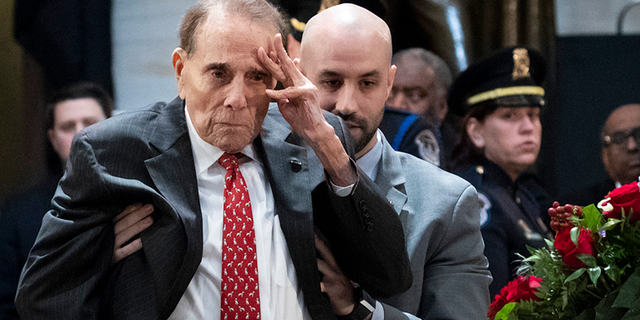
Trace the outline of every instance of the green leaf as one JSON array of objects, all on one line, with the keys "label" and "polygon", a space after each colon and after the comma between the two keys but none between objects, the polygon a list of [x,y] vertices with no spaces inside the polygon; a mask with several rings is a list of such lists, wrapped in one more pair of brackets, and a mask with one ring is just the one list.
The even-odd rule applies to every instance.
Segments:
[{"label": "green leaf", "polygon": [[578,317],[577,317],[572,320],[591,320],[595,318],[595,312],[592,306],[590,308],[583,310]]},{"label": "green leaf", "polygon": [[554,242],[551,240],[546,238],[544,239],[547,245],[548,250],[549,249],[553,249],[554,247]]},{"label": "green leaf", "polygon": [[612,307],[612,305],[616,298],[618,293],[614,291],[606,296],[606,297],[599,302],[595,308],[596,314],[595,320],[606,320],[619,319],[623,317],[626,312],[625,309],[616,308]]},{"label": "green leaf", "polygon": [[586,270],[586,268],[580,268],[574,272],[568,277],[567,278],[564,282],[565,283],[567,283],[580,277]]},{"label": "green leaf", "polygon": [[597,267],[597,261],[595,257],[591,255],[582,253],[578,254],[576,254],[576,257],[579,259],[588,266],[588,267],[593,268]]},{"label": "green leaf", "polygon": [[507,303],[496,315],[495,319],[498,320],[508,320],[509,315],[511,311],[515,308],[516,304],[516,302],[509,302],[511,303]]},{"label": "green leaf", "polygon": [[615,282],[616,283],[620,283],[621,279],[621,272],[619,268],[615,265],[610,265],[605,268],[605,272],[611,280]]},{"label": "green leaf", "polygon": [[634,303],[636,304],[632,307],[630,309],[621,320],[639,320],[640,318],[640,299],[639,299]]},{"label": "green leaf", "polygon": [[622,222],[622,220],[617,219],[609,218],[603,227],[604,230],[610,230],[614,228],[616,228],[614,227]]},{"label": "green leaf", "polygon": [[589,275],[591,280],[593,284],[597,286],[597,282],[599,277],[600,277],[602,271],[600,267],[595,267],[593,268],[589,268]]},{"label": "green leaf", "polygon": [[600,224],[602,219],[602,215],[595,205],[593,204],[582,208],[583,216],[583,221],[582,223],[584,227],[593,230],[598,230]]},{"label": "green leaf", "polygon": [[640,298],[640,268],[637,268],[634,272],[621,287],[620,292],[613,305],[613,307],[618,307],[631,308],[635,305],[637,305],[637,302]]},{"label": "green leaf", "polygon": [[577,248],[578,245],[578,241],[580,233],[580,228],[576,227],[573,227],[570,231],[570,236],[572,241]]},{"label": "green leaf", "polygon": [[[526,248],[529,252],[531,255],[535,255],[538,249],[528,246],[530,245],[525,244]],[[524,258],[526,257],[522,257],[524,256],[517,254],[523,258]]]}]

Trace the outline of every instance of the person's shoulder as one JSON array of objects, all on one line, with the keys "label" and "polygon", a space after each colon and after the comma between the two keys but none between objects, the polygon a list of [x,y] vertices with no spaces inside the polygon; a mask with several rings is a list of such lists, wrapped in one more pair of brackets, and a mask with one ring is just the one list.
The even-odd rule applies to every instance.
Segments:
[{"label": "person's shoulder", "polygon": [[426,129],[431,129],[418,115],[408,112],[389,108],[385,108],[383,117],[379,126],[379,128],[385,135],[393,146],[393,141],[401,142],[404,139],[413,137],[419,132]]},{"label": "person's shoulder", "polygon": [[157,102],[140,109],[121,112],[111,117],[86,128],[83,130],[91,140],[98,141],[111,141],[122,138],[124,139],[139,136],[145,139],[157,133],[158,129],[161,131],[170,128],[172,125],[184,127],[186,131],[186,124],[184,114],[184,104],[177,98],[170,103],[162,102]]},{"label": "person's shoulder", "polygon": [[384,133],[387,140],[395,150],[406,152],[436,165],[440,165],[441,157],[440,145],[441,143],[439,130],[427,124],[422,118],[415,114],[399,110],[385,108],[385,112],[382,120],[378,128]]},{"label": "person's shoulder", "polygon": [[161,102],[157,102],[139,109],[122,111],[103,121],[98,123],[102,125],[102,129],[116,128],[133,123],[141,123],[150,121],[166,112],[168,107],[175,104],[173,103]]},{"label": "person's shoulder", "polygon": [[407,179],[414,179],[420,181],[421,184],[429,184],[441,189],[449,189],[464,190],[470,186],[469,182],[457,175],[446,171],[424,160],[407,153],[400,151],[396,151],[396,153],[400,159]]},{"label": "person's shoulder", "polygon": [[484,167],[481,165],[471,165],[471,166],[455,169],[454,173],[463,179],[467,181],[477,188],[477,189],[482,187],[484,173],[485,173]]}]

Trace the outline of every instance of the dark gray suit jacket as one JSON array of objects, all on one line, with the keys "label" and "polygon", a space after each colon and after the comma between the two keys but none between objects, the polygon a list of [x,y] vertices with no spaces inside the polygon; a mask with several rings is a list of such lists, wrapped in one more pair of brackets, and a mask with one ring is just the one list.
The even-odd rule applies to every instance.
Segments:
[{"label": "dark gray suit jacket", "polygon": [[[16,303],[20,314],[27,319],[166,319],[175,308],[201,261],[202,249],[202,224],[195,171],[182,100],[177,99],[168,104],[158,103],[145,110],[122,114],[86,129],[74,141],[67,171],[59,185],[53,200],[53,209],[43,218],[43,225],[21,276]],[[392,208],[372,181],[362,173],[351,197],[340,198],[329,192],[315,193],[325,199],[312,199],[311,192],[316,186],[325,186],[322,167],[310,148],[303,145],[302,139],[291,133],[289,127],[276,109],[271,108],[264,122],[262,134],[253,142],[273,191],[276,208],[308,310],[314,319],[335,319],[328,301],[320,291],[314,240],[314,217],[323,232],[328,226],[344,231],[329,238],[332,243],[340,243],[336,257],[347,276],[358,282],[367,290],[381,296],[390,296],[406,290],[410,286],[411,277],[401,224]],[[135,202],[152,203],[155,207],[154,224],[141,234],[143,249],[112,266],[114,240],[112,219],[128,205]],[[335,117],[328,113],[327,118],[347,146],[351,143],[346,137],[347,128]],[[325,211],[312,214],[313,202],[323,204]],[[291,159],[303,164],[298,172],[291,166]]]}]

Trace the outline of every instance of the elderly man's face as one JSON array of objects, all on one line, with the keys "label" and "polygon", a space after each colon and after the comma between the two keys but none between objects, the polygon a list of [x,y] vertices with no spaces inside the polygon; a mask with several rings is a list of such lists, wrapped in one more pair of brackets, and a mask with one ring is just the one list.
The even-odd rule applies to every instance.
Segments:
[{"label": "elderly man's face", "polygon": [[620,141],[614,138],[613,141],[602,148],[602,157],[605,168],[611,178],[623,184],[630,183],[637,180],[640,173],[640,144],[630,134],[634,128],[640,127],[640,105],[628,105],[620,108],[613,112],[607,120],[605,127],[605,135],[612,137],[625,137]]},{"label": "elderly man's face", "polygon": [[196,35],[195,48],[190,57],[181,48],[174,50],[173,61],[177,77],[180,96],[185,100],[191,119],[198,134],[202,139],[225,152],[232,153],[238,152],[251,142],[260,132],[270,99],[266,94],[265,89],[274,89],[276,81],[257,59],[257,52],[260,47],[271,50],[272,45],[270,40],[276,32],[272,29],[258,25],[242,17],[231,15],[224,16],[210,16]]}]

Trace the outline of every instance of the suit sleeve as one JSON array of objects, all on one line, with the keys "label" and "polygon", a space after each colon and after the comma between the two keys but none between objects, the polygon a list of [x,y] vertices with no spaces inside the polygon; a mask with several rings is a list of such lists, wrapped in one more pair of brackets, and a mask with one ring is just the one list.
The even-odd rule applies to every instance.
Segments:
[{"label": "suit sleeve", "polygon": [[97,315],[102,282],[111,264],[114,243],[112,219],[120,211],[116,208],[106,206],[113,202],[104,180],[104,169],[96,160],[96,155],[83,132],[74,142],[66,173],[59,184],[52,203],[53,209],[44,216],[41,228],[21,276],[16,299],[16,305],[21,316],[27,319],[96,319]]},{"label": "suit sleeve", "polygon": [[480,230],[478,197],[475,188],[468,186],[461,194],[454,208],[447,225],[443,226],[445,230],[441,239],[434,239],[430,242],[437,246],[434,253],[425,264],[421,299],[418,316],[423,319],[485,319],[490,301],[488,287],[492,279],[487,269],[487,260],[483,254],[484,246]]},{"label": "suit sleeve", "polygon": [[[372,296],[378,298],[390,297],[406,291],[412,284],[412,275],[404,237],[404,232],[399,217],[375,183],[352,162],[358,173],[358,180],[351,194],[346,197],[341,197],[332,192],[326,183],[319,185],[314,192],[314,222],[329,240],[332,252],[345,275],[358,284]],[[340,121],[338,125],[334,124],[335,131],[345,144],[345,148],[350,154],[353,149],[351,138],[345,126]],[[328,199],[327,201],[316,199]]]}]

